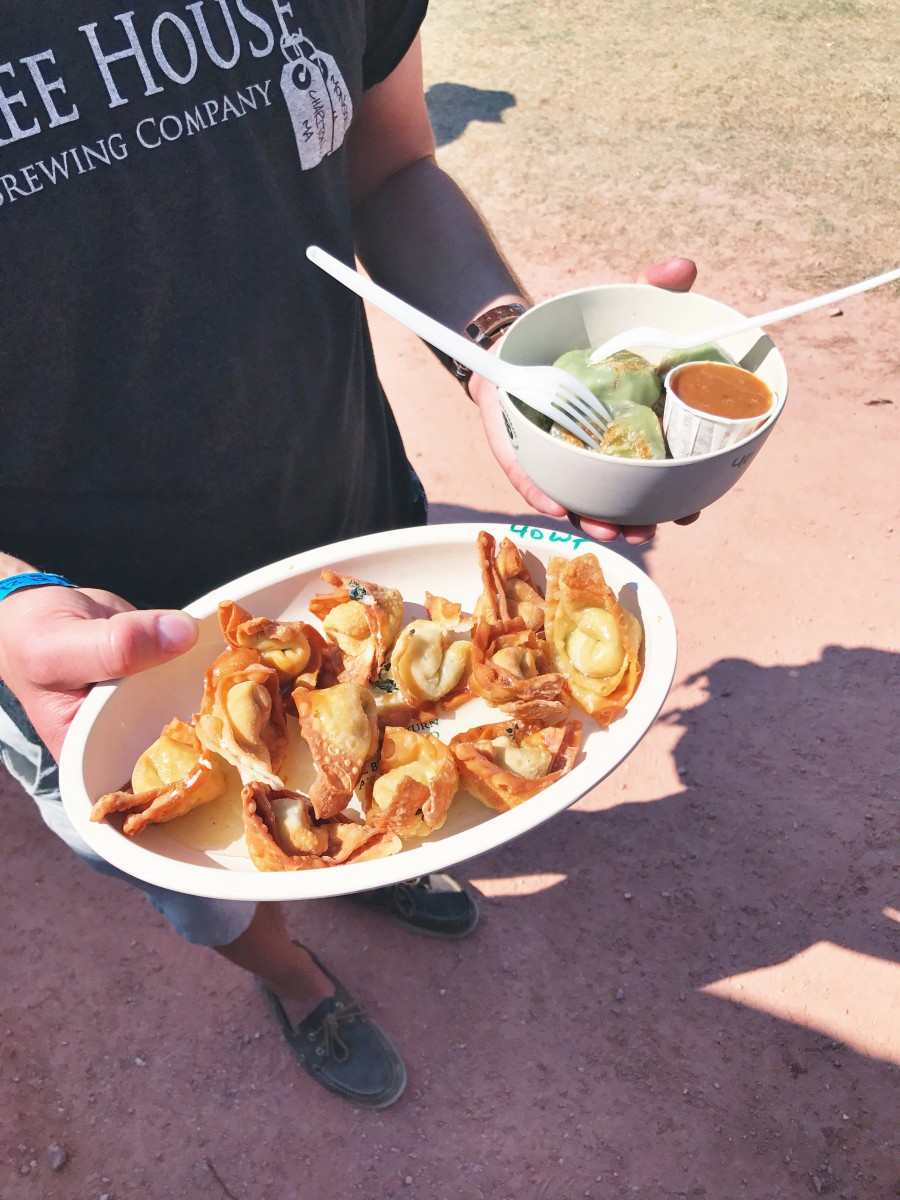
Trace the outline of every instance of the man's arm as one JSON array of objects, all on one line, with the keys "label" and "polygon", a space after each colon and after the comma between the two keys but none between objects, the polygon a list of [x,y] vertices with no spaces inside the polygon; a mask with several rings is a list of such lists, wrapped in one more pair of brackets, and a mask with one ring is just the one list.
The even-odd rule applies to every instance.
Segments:
[{"label": "man's arm", "polygon": [[436,165],[434,139],[424,97],[420,42],[418,38],[401,63],[387,79],[369,90],[358,107],[348,140],[357,253],[366,270],[381,284],[450,327],[461,331],[476,315],[497,304],[510,302],[529,303],[477,210],[453,180]]},{"label": "man's arm", "polygon": [[[434,140],[424,95],[421,50],[419,39],[388,78],[365,93],[347,137],[357,254],[364,267],[380,284],[460,333],[478,315],[501,303],[531,303],[473,203],[436,162]],[[479,407],[487,440],[500,466],[521,496],[540,513],[557,518],[568,515],[563,507],[542,492],[521,469],[504,429],[496,388],[474,375],[469,390]],[[689,290],[697,270],[689,259],[676,259],[645,271],[642,281],[677,290]],[[653,526],[626,529],[574,516],[584,533],[601,540],[612,540],[623,531],[628,541],[638,544],[653,536]]]},{"label": "man's arm", "polygon": [[[424,95],[420,42],[418,38],[391,76],[367,92],[357,110],[348,140],[357,255],[368,272],[382,285],[459,333],[479,314],[502,303],[532,303],[504,259],[482,217],[463,191],[436,163],[434,139]],[[548,516],[565,517],[565,509],[547,496],[525,475],[515,458],[503,426],[495,388],[474,376],[469,389],[479,407],[491,450],[513,485],[531,506]]]}]

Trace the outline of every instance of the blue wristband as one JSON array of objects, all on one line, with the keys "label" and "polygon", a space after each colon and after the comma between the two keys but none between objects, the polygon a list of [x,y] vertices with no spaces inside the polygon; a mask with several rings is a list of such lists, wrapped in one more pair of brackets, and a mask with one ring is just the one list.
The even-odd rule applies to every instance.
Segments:
[{"label": "blue wristband", "polygon": [[50,586],[77,587],[72,582],[59,575],[35,572],[14,575],[0,580],[0,601],[9,595],[17,591],[35,587]]}]

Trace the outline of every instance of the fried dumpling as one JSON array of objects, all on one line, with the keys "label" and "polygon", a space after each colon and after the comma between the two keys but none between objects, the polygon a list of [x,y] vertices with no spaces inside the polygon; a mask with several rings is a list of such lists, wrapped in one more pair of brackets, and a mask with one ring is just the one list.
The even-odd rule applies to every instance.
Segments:
[{"label": "fried dumpling", "polygon": [[389,831],[373,828],[353,819],[337,817],[324,821],[317,820],[308,799],[302,794],[285,789],[273,790],[266,784],[253,783],[244,787],[241,794],[245,837],[252,862],[261,871],[318,869],[339,864],[383,857],[401,850],[401,839]]},{"label": "fried dumpling", "polygon": [[379,734],[375,702],[368,687],[357,683],[340,683],[329,688],[312,691],[298,689],[293,694],[297,709],[301,735],[308,744],[318,773],[309,794],[317,819],[327,819],[342,811],[350,801],[366,763],[377,754]]},{"label": "fried dumpling", "polygon": [[264,664],[275,669],[282,684],[316,686],[317,679],[328,650],[328,644],[317,629],[305,622],[284,622],[253,616],[235,602],[227,601],[219,603],[218,612],[220,626],[226,642],[234,648],[248,648],[256,650]]},{"label": "fried dumpling", "polygon": [[496,552],[495,540],[488,532],[481,530],[477,538],[477,548],[483,588],[474,610],[475,619],[495,623],[520,616],[527,627],[539,631],[544,625],[544,599],[535,584],[517,547],[506,537]]},{"label": "fried dumpling", "polygon": [[392,652],[391,661],[392,674],[402,694],[410,704],[426,705],[441,701],[450,702],[454,693],[462,700],[466,695],[465,686],[472,663],[472,643],[467,639],[454,641],[445,624],[438,621],[418,619],[405,626],[399,635]]},{"label": "fried dumpling", "polygon": [[457,762],[461,787],[488,806],[498,811],[507,811],[556,782],[572,769],[580,746],[582,726],[577,720],[552,726],[544,726],[516,721],[507,721],[478,727],[457,735],[449,743]]},{"label": "fried dumpling", "polygon": [[364,683],[376,679],[380,668],[387,659],[403,620],[403,599],[398,590],[324,570],[321,577],[335,589],[330,595],[316,595],[309,602],[310,611],[322,621],[326,635],[340,647],[344,657],[343,680]]},{"label": "fried dumpling", "polygon": [[569,715],[570,701],[565,676],[555,670],[546,644],[533,630],[524,628],[521,618],[492,625],[484,621],[478,624],[473,635],[474,666],[469,682],[470,690],[480,696],[489,704],[525,722],[553,723]]},{"label": "fried dumpling", "polygon": [[460,604],[432,594],[426,591],[424,605],[428,615],[428,619],[441,625],[448,634],[461,634],[471,632],[473,624],[473,617],[465,615]]},{"label": "fried dumpling", "polygon": [[557,670],[563,674],[574,697],[601,725],[606,725],[623,714],[638,685],[641,673],[640,652],[644,632],[638,619],[625,610],[607,584],[596,555],[589,553],[570,559],[551,557],[547,570],[546,636],[551,658]]},{"label": "fried dumpling", "polygon": [[402,838],[425,836],[444,824],[451,803],[458,787],[458,774],[454,756],[447,746],[434,737],[401,728],[388,728],[385,732],[377,773],[366,780],[363,803],[368,823],[394,832]]},{"label": "fried dumpling", "polygon": [[277,788],[283,786],[279,774],[287,749],[287,723],[276,670],[263,663],[258,652],[249,648],[229,648],[219,655],[206,674],[201,710],[194,718],[198,739],[206,748],[220,755],[238,770],[243,784],[257,779]]},{"label": "fried dumpling", "polygon": [[175,718],[165,726],[159,737],[139,758],[132,773],[131,789],[103,795],[93,806],[90,819],[97,823],[115,811],[126,813],[122,831],[131,836],[140,833],[148,824],[170,821],[220,797],[226,788],[225,765],[213,755],[205,752],[192,725]]},{"label": "fried dumpling", "polygon": [[369,684],[369,689],[375,702],[378,724],[381,732],[389,726],[407,726],[415,722],[430,722],[436,718],[435,706],[426,706],[417,700],[408,699],[400,689],[393,675],[391,662],[387,661],[383,664],[375,681]]}]

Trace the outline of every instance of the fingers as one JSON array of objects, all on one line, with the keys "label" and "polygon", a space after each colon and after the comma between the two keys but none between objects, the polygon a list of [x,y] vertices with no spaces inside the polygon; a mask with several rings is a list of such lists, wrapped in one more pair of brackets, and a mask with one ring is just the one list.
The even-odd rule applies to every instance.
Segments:
[{"label": "fingers", "polygon": [[674,291],[689,291],[695,282],[697,274],[697,266],[693,260],[681,257],[675,257],[647,267],[638,277],[637,282],[644,283]]},{"label": "fingers", "polygon": [[602,542],[609,542],[614,541],[621,535],[628,544],[636,546],[644,544],[652,540],[656,532],[656,525],[621,527],[617,525],[595,520],[569,513],[569,519],[574,525],[592,539]]},{"label": "fingers", "polygon": [[682,526],[691,524],[698,520],[702,513],[698,512],[676,520],[674,523]]},{"label": "fingers", "polygon": [[36,641],[28,656],[28,673],[33,684],[60,691],[77,690],[90,684],[119,678],[158,665],[183,653],[195,643],[198,632],[197,622],[181,611],[144,611],[128,610],[98,619],[61,615],[45,626],[42,637]]},{"label": "fingers", "polygon": [[544,515],[556,518],[566,516],[566,509],[541,491],[525,473],[517,462],[513,462],[506,472],[508,479],[513,486],[532,508]]},{"label": "fingers", "polygon": [[491,394],[479,393],[479,408],[486,437],[492,453],[514,488],[530,506],[544,515],[558,518],[566,515],[566,508],[546,495],[527,475],[517,460],[504,425],[502,414],[495,390],[491,389]]}]

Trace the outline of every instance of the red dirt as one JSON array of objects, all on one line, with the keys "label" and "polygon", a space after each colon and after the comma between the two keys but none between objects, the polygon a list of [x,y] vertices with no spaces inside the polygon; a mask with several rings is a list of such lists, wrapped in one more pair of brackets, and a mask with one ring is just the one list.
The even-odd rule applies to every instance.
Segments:
[{"label": "red dirt", "polygon": [[[212,954],[181,943],[136,891],[91,873],[60,845],[8,779],[2,780],[7,902],[2,928],[4,1037],[0,1190],[5,1200],[169,1200],[291,1200],[295,1197],[490,1197],[494,1200],[803,1200],[881,1200],[900,1195],[895,1097],[900,1048],[896,835],[898,610],[896,445],[900,399],[896,295],[876,292],[833,316],[823,312],[781,327],[778,339],[793,378],[786,412],[760,457],[736,489],[689,528],[668,527],[635,555],[668,595],[680,634],[680,663],[668,706],[641,746],[610,780],[557,820],[457,871],[481,895],[483,922],[467,942],[447,944],[416,937],[342,900],[292,906],[290,923],[366,1001],[406,1054],[411,1086],[398,1106],[376,1116],[359,1112],[313,1087],[295,1066],[249,980]],[[434,521],[528,516],[482,445],[474,413],[416,340],[375,318],[379,357],[411,451],[432,499]],[[728,263],[701,272],[698,289],[741,307],[800,298],[779,275],[760,293],[752,243],[733,242]],[[558,244],[513,242],[513,256],[537,296],[614,278],[621,265],[568,269]],[[634,237],[635,255],[654,240],[646,228]]]}]

